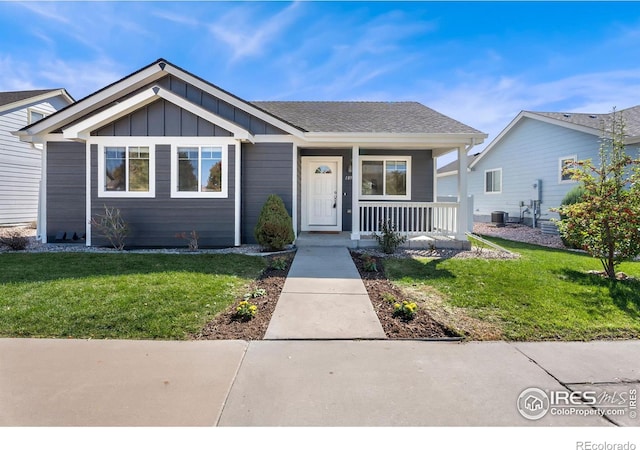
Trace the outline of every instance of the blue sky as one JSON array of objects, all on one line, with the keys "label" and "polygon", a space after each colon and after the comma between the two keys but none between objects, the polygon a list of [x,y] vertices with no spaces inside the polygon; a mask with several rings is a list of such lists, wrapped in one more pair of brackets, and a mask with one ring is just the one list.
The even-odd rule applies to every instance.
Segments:
[{"label": "blue sky", "polygon": [[11,90],[65,87],[77,100],[161,57],[247,100],[416,100],[491,135],[487,143],[501,131],[520,110],[606,112],[640,104],[640,2],[582,2],[271,2],[0,2],[0,90]]}]

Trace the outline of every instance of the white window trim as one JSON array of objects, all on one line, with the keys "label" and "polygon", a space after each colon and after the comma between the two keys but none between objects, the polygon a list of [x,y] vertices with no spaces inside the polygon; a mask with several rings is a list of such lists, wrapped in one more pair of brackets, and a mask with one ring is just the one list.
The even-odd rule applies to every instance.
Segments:
[{"label": "white window trim", "polygon": [[[35,123],[35,122],[32,118],[32,113],[36,113],[40,114],[44,117],[43,118],[47,117],[50,113],[40,109],[32,107],[31,107],[27,109],[28,118],[27,116],[28,123],[29,125]],[[42,119],[37,119],[40,120]]]},{"label": "white window trim", "polygon": [[563,161],[569,160],[571,159],[574,161],[578,161],[577,156],[577,154],[573,154],[575,155],[571,155],[560,157],[558,160],[558,183],[561,184],[569,184],[576,183],[576,180],[573,179],[565,180],[562,179],[563,165]]},{"label": "white window trim", "polygon": [[[213,139],[209,142],[191,143],[188,142],[171,145],[171,198],[228,198],[228,184],[229,176],[228,153],[229,145],[236,145],[236,141],[226,139],[222,141]],[[177,187],[178,175],[178,147],[196,147],[200,149],[203,147],[217,147],[221,148],[222,175],[222,185],[221,192],[199,192],[187,191],[189,192],[178,191]]]},{"label": "white window trim", "polygon": [[[483,181],[484,193],[488,195],[499,194],[501,194],[503,189],[503,185],[502,168],[496,168],[492,169],[489,169],[484,171],[484,177]],[[486,173],[487,174],[489,172],[499,172],[500,174],[500,190],[498,191],[487,191]]]},{"label": "white window trim", "polygon": [[[133,138],[124,142],[118,139],[118,142],[106,142],[98,144],[98,198],[155,198],[156,180],[155,160],[156,152],[155,145],[145,141],[140,141]],[[128,156],[128,149],[131,147],[149,147],[149,192],[108,191],[105,188],[105,147],[126,147]]]},{"label": "white window trim", "polygon": [[[394,156],[392,155],[360,155],[359,162],[359,166],[360,180],[358,180],[358,195],[361,200],[411,200],[411,178],[412,157],[403,155]],[[383,173],[383,181],[386,191],[386,161],[405,161],[407,165],[406,195],[366,195],[362,194],[362,184],[363,164],[369,161],[384,161],[385,163]]]}]

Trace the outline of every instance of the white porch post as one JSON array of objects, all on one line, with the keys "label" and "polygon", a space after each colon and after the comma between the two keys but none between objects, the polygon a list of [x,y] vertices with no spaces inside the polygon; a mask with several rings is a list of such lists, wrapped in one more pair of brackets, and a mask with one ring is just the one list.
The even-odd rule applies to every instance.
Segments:
[{"label": "white porch post", "polygon": [[234,156],[235,156],[234,190],[235,214],[235,229],[234,244],[236,247],[241,245],[241,194],[241,140],[236,140]]},{"label": "white porch post", "polygon": [[91,148],[91,142],[87,140],[85,153],[86,157],[86,182],[86,188],[85,193],[86,197],[85,214],[85,245],[89,248],[92,244],[92,228],[91,221],[92,217],[91,214],[92,210],[91,195],[92,191],[91,166],[91,159],[92,155]]},{"label": "white porch post", "polygon": [[359,146],[352,146],[352,206],[351,210],[352,214],[352,223],[351,240],[360,240],[359,193],[360,179],[359,168],[360,170],[359,161]]},{"label": "white porch post", "polygon": [[434,202],[438,202],[438,192],[437,186],[438,182],[437,177],[437,157],[433,157],[433,169],[432,174],[433,178],[433,194],[432,201]]},{"label": "white porch post", "polygon": [[47,213],[46,206],[47,190],[46,186],[47,184],[47,143],[46,140],[43,144],[43,148],[41,154],[41,177],[39,187],[38,215],[37,226],[37,239],[43,243],[47,243]]},{"label": "white porch post", "polygon": [[464,145],[458,148],[458,208],[456,229],[456,240],[466,240],[466,235],[465,235],[468,225],[468,197],[467,174],[467,150]]},{"label": "white porch post", "polygon": [[293,149],[292,154],[292,223],[294,234],[294,238],[297,239],[298,235],[298,182],[297,184],[298,176],[298,148],[296,143],[293,143],[292,148]]}]

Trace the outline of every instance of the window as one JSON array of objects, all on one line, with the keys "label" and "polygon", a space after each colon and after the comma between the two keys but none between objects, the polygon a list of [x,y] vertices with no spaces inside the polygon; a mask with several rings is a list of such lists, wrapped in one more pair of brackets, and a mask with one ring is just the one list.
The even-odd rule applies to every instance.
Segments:
[{"label": "window", "polygon": [[502,169],[493,169],[485,171],[485,193],[501,193],[502,189]]},{"label": "window", "polygon": [[571,156],[567,156],[559,158],[559,183],[571,183],[576,181],[571,178],[571,175],[564,173],[564,169],[577,160],[577,155],[573,155]]},{"label": "window", "polygon": [[155,197],[154,173],[154,158],[149,146],[105,146],[100,149],[98,169],[99,197]]},{"label": "window", "polygon": [[172,197],[227,197],[227,182],[224,170],[226,166],[226,153],[221,146],[177,146],[172,153],[173,162]]},{"label": "window", "polygon": [[395,158],[373,157],[366,156],[361,163],[361,198],[368,198],[393,199],[410,199],[410,163],[411,161],[409,157]]},{"label": "window", "polygon": [[330,174],[332,173],[331,169],[327,166],[326,165],[322,165],[318,167],[317,167],[315,171],[315,174]]},{"label": "window", "polygon": [[44,118],[46,115],[45,113],[33,109],[29,109],[28,112],[28,124],[32,124]]}]

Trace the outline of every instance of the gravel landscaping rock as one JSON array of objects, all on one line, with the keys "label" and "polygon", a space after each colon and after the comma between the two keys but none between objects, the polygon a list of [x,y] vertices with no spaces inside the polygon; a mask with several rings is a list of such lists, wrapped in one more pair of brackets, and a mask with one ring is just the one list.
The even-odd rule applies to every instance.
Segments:
[{"label": "gravel landscaping rock", "polygon": [[554,248],[565,249],[560,236],[556,235],[543,234],[540,229],[534,228],[519,224],[508,224],[503,227],[496,227],[487,223],[475,223],[473,230],[474,234],[490,236],[521,242],[549,247]]}]

